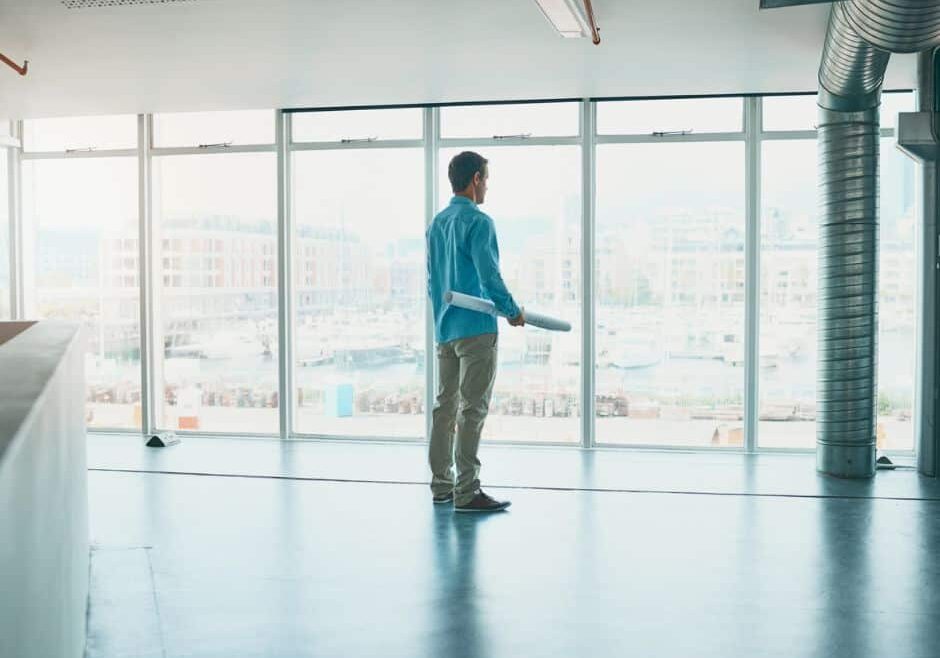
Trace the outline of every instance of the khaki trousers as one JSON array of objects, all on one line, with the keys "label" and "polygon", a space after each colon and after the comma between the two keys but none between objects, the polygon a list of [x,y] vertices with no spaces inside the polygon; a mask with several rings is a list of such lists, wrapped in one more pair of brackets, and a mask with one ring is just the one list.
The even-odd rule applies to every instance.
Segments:
[{"label": "khaki trousers", "polygon": [[[432,473],[431,490],[436,495],[454,492],[455,504],[461,505],[470,502],[480,487],[479,477],[480,463],[477,457],[482,429],[487,415],[496,373],[497,351],[497,334],[484,334],[437,345],[439,379],[436,401],[432,414],[432,427],[429,445],[429,462]],[[456,463],[456,483],[453,475]]]}]

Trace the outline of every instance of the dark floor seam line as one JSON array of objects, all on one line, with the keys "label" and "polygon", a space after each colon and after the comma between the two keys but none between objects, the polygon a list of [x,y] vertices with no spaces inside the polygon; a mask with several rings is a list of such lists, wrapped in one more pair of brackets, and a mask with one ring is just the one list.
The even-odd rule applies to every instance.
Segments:
[{"label": "dark floor seam line", "polygon": [[[819,494],[791,494],[700,491],[604,488],[555,487],[540,485],[500,485],[492,484],[485,488],[492,489],[568,492],[648,494],[716,496],[729,497],[756,497],[806,499],[861,500],[876,500],[922,502],[940,502],[940,497],[870,496]],[[428,486],[428,481],[380,480],[270,475],[265,475],[179,471],[124,469],[89,467],[88,471],[117,473],[171,475],[209,477],[276,480],[310,482]]]},{"label": "dark floor seam line", "polygon": [[163,628],[162,618],[158,600],[155,573],[151,557],[151,547],[144,548],[149,570],[151,581],[154,606],[160,643],[162,657],[167,658],[167,654]]}]

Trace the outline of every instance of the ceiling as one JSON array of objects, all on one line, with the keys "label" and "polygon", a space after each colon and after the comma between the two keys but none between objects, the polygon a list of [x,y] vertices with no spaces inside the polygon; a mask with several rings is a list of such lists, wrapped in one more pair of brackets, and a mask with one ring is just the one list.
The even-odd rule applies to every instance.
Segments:
[{"label": "ceiling", "polygon": [[[593,0],[604,42],[594,47],[589,40],[564,40],[556,34],[531,0],[195,0],[69,10],[60,0],[0,0],[0,51],[15,60],[30,59],[30,71],[25,79],[0,66],[0,116],[27,117],[167,111],[382,104],[539,98],[813,91],[829,7],[821,4],[759,12],[757,0]],[[895,56],[888,71],[887,88],[911,88],[915,81],[914,56]]]}]

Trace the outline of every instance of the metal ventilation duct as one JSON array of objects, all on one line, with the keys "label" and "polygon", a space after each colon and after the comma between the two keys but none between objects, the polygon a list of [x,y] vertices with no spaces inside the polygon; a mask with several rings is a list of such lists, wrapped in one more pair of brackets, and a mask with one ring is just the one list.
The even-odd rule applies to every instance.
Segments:
[{"label": "metal ventilation duct", "polygon": [[911,52],[940,44],[940,5],[922,0],[848,0],[833,4],[819,72],[818,158],[820,175],[819,196],[818,367],[817,374],[817,468],[824,473],[845,477],[869,477],[874,474],[877,409],[877,340],[879,128],[878,108],[884,73],[891,52]]},{"label": "metal ventilation duct", "polygon": [[937,45],[940,34],[940,4],[932,0],[851,0],[844,2],[846,14],[849,21],[861,37],[876,48],[895,53],[910,53],[919,52]]},{"label": "metal ventilation duct", "polygon": [[832,5],[827,35],[823,50],[819,73],[819,102],[821,107],[837,110],[861,110],[876,107],[880,101],[880,93],[890,53],[875,48],[861,38],[849,20],[845,3],[837,2]]}]

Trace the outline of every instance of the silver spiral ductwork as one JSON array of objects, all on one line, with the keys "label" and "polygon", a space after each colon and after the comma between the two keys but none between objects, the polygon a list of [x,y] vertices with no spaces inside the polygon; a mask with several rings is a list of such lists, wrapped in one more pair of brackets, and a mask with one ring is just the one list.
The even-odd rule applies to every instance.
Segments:
[{"label": "silver spiral ductwork", "polygon": [[880,126],[878,108],[883,77],[891,52],[912,52],[940,43],[940,7],[931,0],[848,0],[833,3],[819,74],[818,162],[819,166],[819,240],[817,412],[817,469],[824,473],[844,477],[871,477],[875,471],[877,404],[878,185]]},{"label": "silver spiral ductwork", "polygon": [[864,110],[878,105],[884,75],[890,56],[889,52],[875,48],[862,39],[849,20],[845,2],[835,2],[831,10],[827,36],[823,51],[819,74],[820,106],[828,109],[850,111]]},{"label": "silver spiral ductwork", "polygon": [[940,29],[940,5],[934,0],[849,0],[844,3],[847,18],[861,38],[873,46],[882,50],[895,53],[910,53],[919,52],[936,46]]},{"label": "silver spiral ductwork", "polygon": [[848,477],[874,474],[875,465],[875,434],[877,407],[876,365],[877,359],[877,305],[879,119],[877,107],[859,112],[840,112],[820,108],[818,129],[819,207],[818,277],[817,460],[819,471]]}]

